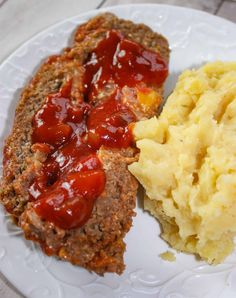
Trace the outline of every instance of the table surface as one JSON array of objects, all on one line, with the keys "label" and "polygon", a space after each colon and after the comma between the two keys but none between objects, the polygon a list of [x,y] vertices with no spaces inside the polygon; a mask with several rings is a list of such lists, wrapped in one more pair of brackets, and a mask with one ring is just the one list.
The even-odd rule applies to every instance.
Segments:
[{"label": "table surface", "polygon": [[[73,16],[92,9],[114,5],[133,3],[158,3],[176,5],[194,8],[208,12],[228,19],[236,23],[236,0],[146,0],[90,0],[44,0],[40,1],[30,0],[0,0],[0,46],[1,50],[0,55],[0,63],[18,47],[27,40],[38,32],[59,21],[68,17]],[[18,298],[23,297],[6,279],[3,274],[0,273],[0,298]]]}]

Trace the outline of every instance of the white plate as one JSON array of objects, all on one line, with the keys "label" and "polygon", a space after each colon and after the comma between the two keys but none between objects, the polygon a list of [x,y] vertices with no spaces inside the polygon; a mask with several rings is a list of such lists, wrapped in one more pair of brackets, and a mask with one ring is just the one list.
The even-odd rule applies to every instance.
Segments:
[{"label": "white plate", "polygon": [[[196,261],[193,256],[178,253],[176,263],[168,263],[159,258],[159,254],[168,248],[166,244],[159,236],[160,230],[156,221],[148,214],[143,212],[141,208],[137,207],[137,215],[134,219],[133,227],[126,237],[127,250],[125,254],[126,271],[120,276],[110,274],[100,277],[85,270],[43,255],[36,245],[23,239],[21,232],[9,222],[9,217],[0,212],[0,269],[15,287],[28,297],[50,298],[59,297],[63,298],[84,297],[105,297],[134,298],[157,297],[162,298],[235,297],[236,287],[236,254],[231,255],[223,264],[216,266],[209,266],[202,262]],[[207,61],[220,59],[225,60],[235,60],[236,46],[236,28],[235,24],[199,11],[182,8],[160,5],[150,5],[144,4],[112,7],[100,11],[112,11],[120,17],[130,19],[135,22],[143,22],[167,37],[171,47],[170,75],[166,87],[166,95],[174,86],[178,73],[188,67],[198,66]],[[0,67],[0,98],[1,102],[0,115],[0,145],[2,146],[4,137],[8,134],[13,120],[14,111],[20,90],[43,58],[60,50],[67,45],[71,34],[77,25],[96,15],[99,11],[92,11],[85,14],[71,18],[57,24],[36,36],[18,49]]]}]

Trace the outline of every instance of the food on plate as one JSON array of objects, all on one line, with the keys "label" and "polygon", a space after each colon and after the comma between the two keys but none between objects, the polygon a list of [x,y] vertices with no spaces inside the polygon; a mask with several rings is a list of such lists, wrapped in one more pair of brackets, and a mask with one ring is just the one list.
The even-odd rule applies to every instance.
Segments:
[{"label": "food on plate", "polygon": [[170,245],[178,250],[196,254],[209,263],[217,264],[223,261],[234,249],[233,239],[236,233],[236,62],[212,62],[196,70],[186,70],[180,76],[173,92],[169,97],[159,118],[154,117],[148,120],[138,122],[134,127],[134,133],[140,153],[139,160],[128,167],[130,170],[145,188],[146,194],[143,207],[160,220],[162,228],[162,236]]},{"label": "food on plate", "polygon": [[174,262],[176,261],[176,257],[175,256],[172,252],[168,251],[164,252],[160,254],[161,259],[164,259],[162,260],[170,262]]},{"label": "food on plate", "polygon": [[136,160],[136,153],[131,132],[132,122],[154,116],[162,98],[163,84],[168,74],[169,49],[167,40],[143,24],[137,25],[130,21],[122,20],[109,13],[104,13],[79,26],[75,33],[73,47],[65,49],[62,54],[49,57],[23,91],[16,112],[13,130],[5,144],[0,198],[7,211],[13,215],[25,234],[26,238],[39,242],[46,253],[84,267],[97,273],[114,272],[121,274],[125,267],[123,259],[125,248],[124,237],[131,227],[136,198],[137,182],[127,169],[127,165]]}]

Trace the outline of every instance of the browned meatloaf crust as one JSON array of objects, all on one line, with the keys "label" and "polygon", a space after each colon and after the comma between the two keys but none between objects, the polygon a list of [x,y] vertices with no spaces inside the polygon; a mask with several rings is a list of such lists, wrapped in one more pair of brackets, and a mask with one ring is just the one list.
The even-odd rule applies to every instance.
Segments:
[{"label": "browned meatloaf crust", "polygon": [[[119,19],[110,13],[105,13],[94,18],[78,28],[75,33],[74,42],[71,48],[66,50],[60,55],[49,58],[39,69],[33,78],[23,91],[16,111],[14,124],[12,132],[6,141],[4,151],[4,160],[3,177],[1,183],[0,198],[7,211],[11,213],[24,231],[26,238],[38,241],[48,254],[57,256],[74,264],[80,265],[99,274],[106,272],[115,272],[119,274],[124,270],[123,254],[125,249],[124,237],[131,227],[135,206],[137,187],[137,182],[127,170],[127,165],[135,160],[135,150],[131,148],[119,150],[117,149],[101,148],[98,153],[106,173],[106,183],[104,192],[96,201],[90,218],[85,225],[80,228],[65,230],[57,227],[52,223],[44,221],[35,213],[29,200],[28,189],[29,185],[37,174],[39,169],[46,158],[44,154],[34,150],[31,140],[32,128],[31,124],[33,116],[43,103],[45,96],[58,91],[67,78],[73,78],[72,93],[75,99],[80,96],[81,84],[81,66],[100,40],[104,38],[107,31],[113,29],[121,31],[127,38],[141,44],[147,48],[159,52],[168,64],[169,52],[168,43],[164,37],[154,32],[144,24],[136,25],[129,21]],[[157,111],[145,112],[136,104],[129,102],[139,120],[152,115]],[[158,88],[160,93],[162,95],[162,88]],[[100,99],[105,95],[103,91]]]}]

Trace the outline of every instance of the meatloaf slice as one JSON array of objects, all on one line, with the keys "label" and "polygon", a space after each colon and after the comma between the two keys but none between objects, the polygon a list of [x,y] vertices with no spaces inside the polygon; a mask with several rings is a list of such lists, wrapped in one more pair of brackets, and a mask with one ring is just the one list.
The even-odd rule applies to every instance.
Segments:
[{"label": "meatloaf slice", "polygon": [[[99,150],[98,154],[106,174],[106,182],[104,191],[96,201],[90,218],[82,227],[70,229],[64,229],[57,227],[54,223],[46,221],[36,213],[29,199],[28,188],[37,175],[47,157],[47,153],[43,153],[32,145],[32,120],[35,113],[39,110],[48,94],[58,92],[60,88],[68,79],[72,79],[72,93],[74,101],[83,96],[82,76],[83,72],[83,65],[91,52],[104,37],[109,30],[119,30],[126,38],[139,43],[145,47],[161,54],[167,64],[169,59],[169,49],[167,40],[143,24],[137,25],[129,21],[119,19],[111,13],[105,13],[94,18],[79,27],[75,33],[74,42],[71,48],[65,50],[62,54],[51,57],[43,64],[23,91],[16,111],[14,124],[12,132],[5,142],[3,168],[3,176],[1,181],[0,200],[8,212],[12,214],[18,224],[23,229],[26,238],[39,242],[45,252],[49,255],[54,255],[69,262],[82,266],[99,274],[107,272],[114,272],[121,274],[125,267],[123,259],[125,248],[124,237],[132,225],[132,218],[135,214],[134,210],[135,206],[137,189],[137,182],[127,169],[127,165],[133,162],[136,158],[136,152],[135,148],[113,149],[102,146]],[[147,118],[155,114],[157,109],[145,109],[135,101],[134,90],[126,88],[124,99],[136,115],[138,120]],[[107,89],[100,91],[97,101],[101,101],[106,95]],[[163,86],[151,86],[162,96]]]}]

